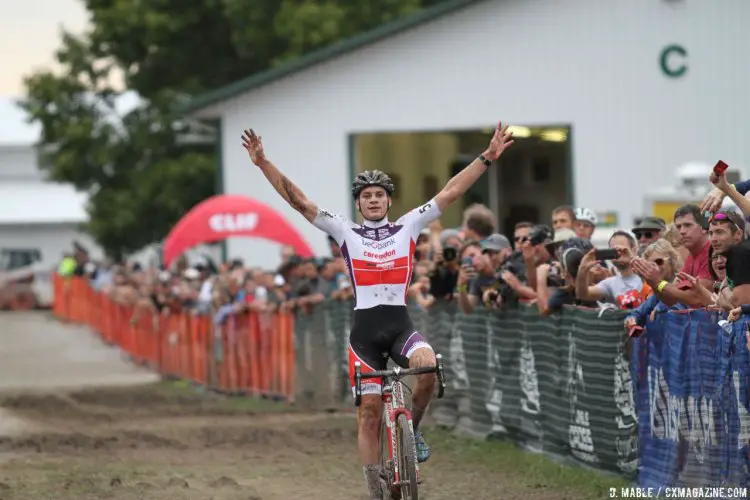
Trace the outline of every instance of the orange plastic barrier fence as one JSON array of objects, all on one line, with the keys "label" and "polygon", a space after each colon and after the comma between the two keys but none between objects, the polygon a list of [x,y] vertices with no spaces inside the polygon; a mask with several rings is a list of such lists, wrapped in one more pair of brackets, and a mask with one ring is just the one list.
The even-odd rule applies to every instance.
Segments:
[{"label": "orange plastic barrier fence", "polygon": [[295,359],[292,315],[278,313],[244,313],[231,316],[220,327],[214,325],[211,316],[186,313],[157,314],[144,307],[125,306],[114,301],[106,294],[96,291],[85,279],[76,277],[65,278],[55,274],[53,313],[60,320],[89,326],[107,343],[117,346],[135,362],[149,367],[166,377],[184,379],[222,392],[282,398],[292,403],[294,398]]}]

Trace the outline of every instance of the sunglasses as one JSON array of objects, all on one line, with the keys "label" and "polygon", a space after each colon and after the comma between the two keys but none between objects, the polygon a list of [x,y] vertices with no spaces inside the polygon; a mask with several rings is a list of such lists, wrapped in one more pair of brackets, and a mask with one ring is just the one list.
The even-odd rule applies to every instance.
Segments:
[{"label": "sunglasses", "polygon": [[514,237],[514,239],[515,242],[524,242],[528,240],[530,238],[527,236],[518,236]]},{"label": "sunglasses", "polygon": [[716,221],[723,222],[728,222],[735,226],[735,227],[739,228],[739,227],[727,214],[722,212],[718,212],[710,217],[709,221],[709,225],[710,224]]},{"label": "sunglasses", "polygon": [[482,254],[491,256],[496,254],[499,253],[498,251],[489,249],[483,249],[482,252]]},{"label": "sunglasses", "polygon": [[635,236],[637,240],[640,240],[644,238],[649,239],[653,238],[655,236],[654,232],[650,231],[638,231],[640,232],[635,232]]}]

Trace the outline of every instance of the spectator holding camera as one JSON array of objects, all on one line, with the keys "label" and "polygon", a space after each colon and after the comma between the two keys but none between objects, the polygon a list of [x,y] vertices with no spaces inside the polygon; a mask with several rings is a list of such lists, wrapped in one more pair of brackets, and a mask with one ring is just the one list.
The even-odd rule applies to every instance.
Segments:
[{"label": "spectator holding camera", "polygon": [[430,285],[429,294],[433,296],[437,299],[450,300],[456,287],[459,271],[459,249],[461,248],[462,242],[458,231],[453,229],[446,229],[441,232],[433,254],[434,267],[430,275]]},{"label": "spectator holding camera", "polygon": [[560,247],[566,242],[576,237],[573,230],[565,228],[555,230],[553,241],[546,244],[546,251],[551,256],[550,260],[539,265],[536,269],[536,291],[537,305],[540,311],[545,311],[547,307],[547,302],[557,289],[561,287],[565,284],[565,274],[560,257]]},{"label": "spectator holding camera", "polygon": [[564,305],[574,305],[588,307],[597,307],[597,302],[580,300],[576,295],[576,280],[579,273],[580,265],[583,257],[594,247],[588,239],[573,237],[562,243],[558,251],[560,257],[559,261],[551,264],[543,264],[539,269],[555,266],[559,268],[559,273],[563,280],[560,286],[554,287],[548,286],[550,283],[540,279],[537,306],[542,316],[546,316],[552,313],[561,312]]},{"label": "spectator holding camera", "polygon": [[[582,259],[576,281],[576,295],[580,301],[598,301],[616,305],[622,309],[633,309],[639,306],[652,292],[651,287],[638,275],[631,268],[631,263],[637,250],[636,240],[628,233],[624,231],[615,231],[608,242],[611,251],[591,249]],[[599,261],[611,261],[620,274],[605,279],[593,286],[589,284],[591,270]]]},{"label": "spectator holding camera", "polygon": [[502,279],[500,270],[512,253],[510,242],[503,234],[492,234],[480,243],[483,258],[473,266],[481,270],[473,280],[469,283],[468,292],[469,297],[475,297],[471,301],[474,305],[480,300],[486,307],[499,307],[503,301],[503,296],[508,294],[508,284]]},{"label": "spectator holding camera", "polygon": [[528,286],[535,291],[538,289],[537,274],[537,267],[544,263],[551,263],[552,257],[549,251],[547,245],[553,242],[551,227],[544,225],[538,225],[533,227],[529,235],[529,239],[522,245],[522,250],[527,278]]},{"label": "spectator holding camera", "polygon": [[459,255],[461,264],[459,273],[457,279],[457,291],[459,307],[463,313],[468,314],[472,312],[478,305],[481,299],[481,295],[470,294],[470,287],[475,280],[481,275],[488,279],[494,274],[489,260],[487,255],[482,254],[482,248],[480,243],[476,241],[468,241],[460,250]]},{"label": "spectator holding camera", "polygon": [[[523,221],[516,224],[514,231],[513,251],[503,266],[503,270],[509,272],[515,276],[519,282],[528,285],[525,260],[522,249],[525,243],[529,241],[531,231],[534,226],[532,223]],[[534,288],[528,287],[533,292]]]}]

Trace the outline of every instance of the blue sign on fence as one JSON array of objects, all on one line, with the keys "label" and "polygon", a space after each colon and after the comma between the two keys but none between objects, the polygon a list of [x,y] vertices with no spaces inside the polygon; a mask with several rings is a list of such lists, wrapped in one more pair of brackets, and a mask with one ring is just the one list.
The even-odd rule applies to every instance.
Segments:
[{"label": "blue sign on fence", "polygon": [[639,453],[641,460],[638,482],[641,487],[749,485],[748,458],[750,435],[750,408],[747,394],[749,361],[745,338],[745,321],[739,321],[725,330],[717,324],[722,318],[719,313],[704,311],[672,312],[661,315],[647,326],[646,332],[634,342],[631,361],[639,424]]}]

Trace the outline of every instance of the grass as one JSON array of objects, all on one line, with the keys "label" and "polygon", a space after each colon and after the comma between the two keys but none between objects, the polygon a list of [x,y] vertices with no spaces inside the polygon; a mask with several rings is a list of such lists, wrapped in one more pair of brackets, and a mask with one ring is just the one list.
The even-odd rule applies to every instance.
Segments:
[{"label": "grass", "polygon": [[492,440],[486,441],[455,435],[443,429],[434,428],[429,431],[430,444],[440,453],[450,453],[453,460],[472,468],[485,469],[489,471],[499,471],[516,478],[519,484],[531,489],[547,489],[561,492],[578,493],[573,497],[583,499],[599,499],[608,496],[610,488],[618,488],[628,486],[628,480],[608,473],[600,472],[587,468],[570,466],[551,459],[543,454],[527,452],[510,442]]}]

